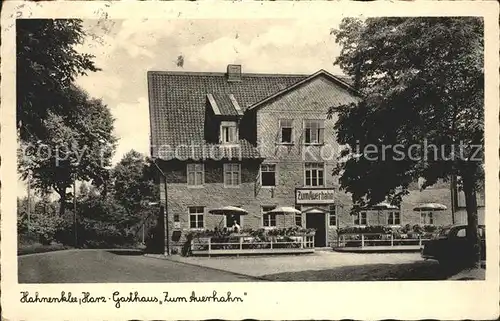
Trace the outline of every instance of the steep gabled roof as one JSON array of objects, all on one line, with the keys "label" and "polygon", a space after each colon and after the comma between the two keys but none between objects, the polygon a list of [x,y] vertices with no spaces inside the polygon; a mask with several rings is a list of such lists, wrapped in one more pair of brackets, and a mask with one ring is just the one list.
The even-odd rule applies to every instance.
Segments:
[{"label": "steep gabled roof", "polygon": [[326,71],[322,69],[317,72],[288,87],[281,90],[270,96],[269,96],[262,100],[248,107],[247,110],[251,110],[256,109],[261,106],[270,101],[277,98],[286,93],[291,91],[304,84],[311,81],[316,78],[320,76],[324,76],[328,78],[342,87],[346,89],[356,95],[358,94],[356,90],[348,83],[343,79],[339,77],[333,75]]},{"label": "steep gabled roof", "polygon": [[[260,104],[276,97],[320,75],[325,75],[330,78],[344,88],[352,89],[346,82],[322,70],[312,75],[286,74],[241,74],[241,81],[235,82],[228,82],[226,73],[149,71],[147,76],[148,80],[150,120],[152,152],[152,157],[158,157],[158,147],[163,146],[175,147],[180,145],[201,144],[206,144],[204,130],[207,104],[222,115],[234,116],[244,113],[249,107],[254,108]],[[251,143],[241,139],[240,144],[244,158],[261,157]]]},{"label": "steep gabled roof", "polygon": [[[163,145],[176,146],[193,143],[197,144],[204,143],[205,110],[207,102],[207,95],[211,94],[221,110],[221,114],[224,112],[237,113],[238,109],[234,107],[233,98],[242,112],[249,106],[265,98],[306,78],[307,75],[253,74],[242,74],[242,80],[238,82],[228,82],[225,73],[175,72],[149,71],[148,76],[150,120],[151,134],[151,144],[156,148]],[[243,147],[244,157],[257,157],[250,147],[250,143],[245,141],[240,143]],[[153,157],[157,156],[154,147],[152,151]]]}]

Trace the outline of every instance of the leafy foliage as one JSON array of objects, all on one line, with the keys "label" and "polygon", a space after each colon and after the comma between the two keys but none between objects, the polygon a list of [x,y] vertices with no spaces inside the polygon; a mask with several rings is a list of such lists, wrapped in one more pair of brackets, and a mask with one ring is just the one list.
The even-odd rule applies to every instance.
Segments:
[{"label": "leafy foliage", "polygon": [[[141,153],[131,151],[110,171],[114,174],[107,177],[108,192],[88,183],[81,183],[76,201],[77,237],[79,247],[98,248],[108,248],[124,246],[133,246],[142,241],[141,233],[143,225],[146,232],[155,223],[157,208],[148,204],[157,190],[153,187],[150,164]],[[18,200],[18,232],[24,238],[34,238],[38,241],[48,243],[54,241],[67,245],[75,246],[75,218],[72,205],[62,214],[57,214],[57,209],[61,207],[55,201],[51,201],[46,197],[41,199],[33,198],[30,209],[30,221],[28,225],[27,214],[28,210],[27,199]]]},{"label": "leafy foliage", "polygon": [[67,93],[76,77],[99,69],[94,64],[91,55],[79,53],[75,50],[75,46],[83,43],[85,35],[82,26],[82,21],[75,19],[18,19],[16,23],[16,40],[17,60],[16,64],[17,102],[17,114],[20,136],[23,141],[30,141],[45,140],[48,134],[44,123],[51,115],[62,116],[71,114],[77,108],[67,104]]},{"label": "leafy foliage", "polygon": [[[341,185],[354,195],[355,201],[369,200],[372,205],[383,200],[391,194],[396,204],[406,192],[408,185],[420,177],[426,178],[426,186],[434,184],[439,179],[445,179],[451,174],[470,173],[476,182],[482,176],[481,162],[469,161],[475,152],[471,146],[484,146],[483,121],[484,117],[483,94],[482,21],[475,18],[378,18],[364,21],[344,19],[339,30],[335,30],[336,41],[342,45],[342,52],[336,62],[345,72],[356,80],[356,85],[362,96],[362,101],[355,106],[343,106],[338,109],[339,119],[336,126],[340,143],[359,147],[360,155],[345,150],[343,156],[351,156],[338,170],[342,172]],[[366,146],[373,145],[380,153],[385,146],[399,146],[406,153],[411,145],[424,147],[424,143],[444,148],[444,153],[435,153],[433,148],[416,150],[411,157],[402,157],[395,148],[385,149],[385,160],[378,153],[375,161],[366,156]],[[457,153],[464,146],[463,157]],[[482,160],[482,149],[476,157]]]},{"label": "leafy foliage", "polygon": [[112,176],[114,191],[114,198],[120,203],[130,212],[137,211],[144,207],[148,202],[152,202],[155,198],[155,185],[153,180],[154,167],[143,157],[145,156],[134,150],[130,150],[114,168],[112,172]]},{"label": "leafy foliage", "polygon": [[78,201],[79,217],[86,233],[84,237],[88,242],[93,242],[92,247],[100,247],[112,244],[128,244],[139,241],[139,232],[143,226],[145,231],[153,225],[157,208],[148,204],[156,197],[151,165],[142,154],[132,150],[125,155],[122,159],[110,172],[109,183],[110,187],[108,193],[104,193],[92,186],[81,190]]},{"label": "leafy foliage", "polygon": [[57,215],[56,207],[51,203],[46,200],[42,200],[36,204],[32,204],[31,206],[36,205],[33,212],[28,215],[28,199],[18,200],[18,233],[20,234],[27,235],[31,237],[42,244],[47,245],[53,241],[57,232],[62,226],[63,222],[62,218]]},{"label": "leafy foliage", "polygon": [[72,198],[72,194],[68,194],[67,190],[76,180],[85,181],[91,181],[97,186],[101,186],[109,179],[109,173],[107,169],[111,162],[111,157],[115,147],[116,138],[112,135],[113,125],[113,119],[109,110],[100,100],[92,99],[83,91],[73,86],[68,100],[75,110],[70,114],[63,116],[49,112],[44,122],[44,127],[46,131],[46,139],[35,144],[23,144],[20,151],[19,168],[22,179],[26,180],[30,174],[33,188],[40,191],[55,191],[60,195],[61,205],[60,215],[64,215],[65,203],[68,198]]},{"label": "leafy foliage", "polygon": [[342,154],[346,160],[340,164],[335,173],[341,173],[340,181],[341,187],[353,194],[353,201],[359,205],[373,205],[387,198],[395,204],[400,203],[402,197],[408,193],[409,184],[419,178],[425,178],[424,188],[453,175],[459,176],[466,196],[470,239],[477,239],[477,214],[476,191],[483,181],[484,114],[483,35],[483,20],[473,17],[417,17],[405,18],[396,17],[392,18],[374,18],[363,21],[355,19],[344,19],[338,30],[331,31],[342,48],[341,53],[335,62],[353,79],[362,99],[358,104],[341,107],[330,112],[338,112],[339,118],[336,124],[338,142],[350,146],[351,150],[345,150]]},{"label": "leafy foliage", "polygon": [[116,139],[112,135],[113,119],[106,105],[100,100],[90,98],[86,92],[74,86],[74,82],[77,77],[99,70],[93,63],[91,55],[79,53],[75,48],[82,44],[86,35],[82,27],[82,21],[77,19],[21,19],[16,22],[17,56],[17,115],[21,150],[19,162],[19,170],[24,181],[30,175],[33,188],[41,192],[56,191],[60,196],[61,205],[59,214],[64,215],[67,199],[73,196],[66,191],[76,180],[91,181],[98,186],[103,185],[107,180],[108,173],[106,167],[110,165],[110,161]]},{"label": "leafy foliage", "polygon": [[434,233],[440,230],[441,227],[433,225],[417,225],[411,226],[409,225],[402,227],[394,227],[383,225],[372,225],[364,227],[355,226],[345,227],[338,230],[338,235],[347,234],[369,234],[373,233],[384,234],[391,234],[396,235],[412,233],[415,234],[420,235],[424,233]]}]

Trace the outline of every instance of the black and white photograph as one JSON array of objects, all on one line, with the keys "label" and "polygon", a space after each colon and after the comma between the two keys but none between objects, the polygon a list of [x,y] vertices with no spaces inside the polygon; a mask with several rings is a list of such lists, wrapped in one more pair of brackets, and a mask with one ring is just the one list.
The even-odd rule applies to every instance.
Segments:
[{"label": "black and white photograph", "polygon": [[[277,284],[284,293],[287,285],[301,287],[321,286],[325,294],[339,286],[382,286],[369,294],[384,301],[384,284],[393,286],[392,298],[400,289],[397,284],[462,286],[498,283],[498,234],[498,209],[498,86],[493,91],[494,100],[487,97],[488,71],[485,66],[486,15],[413,15],[367,16],[362,14],[286,15],[200,16],[178,13],[152,18],[127,11],[128,17],[108,14],[114,7],[108,3],[86,16],[41,17],[25,13],[11,16],[13,100],[1,107],[11,109],[9,121],[2,116],[2,137],[14,135],[15,146],[2,147],[2,167],[7,157],[13,161],[7,181],[2,169],[2,270],[7,260],[4,250],[7,229],[17,265],[12,276],[20,292],[13,294],[16,304],[58,302],[109,302],[110,308],[148,309],[146,303],[211,302],[244,303],[252,293],[244,284],[254,287]],[[179,285],[182,293],[162,292],[157,296],[132,290],[112,291],[95,297],[84,290],[67,293],[67,285],[101,285]],[[498,63],[498,25],[492,33],[494,59]],[[49,284],[58,288],[46,297],[39,288]],[[224,290],[195,290],[198,285],[208,289],[223,283]],[[493,84],[498,80],[498,65],[493,65]],[[260,296],[281,296],[261,289]],[[225,4],[232,10],[240,10],[238,4]],[[14,212],[4,204],[7,196]],[[372,314],[389,318],[397,315]]]}]

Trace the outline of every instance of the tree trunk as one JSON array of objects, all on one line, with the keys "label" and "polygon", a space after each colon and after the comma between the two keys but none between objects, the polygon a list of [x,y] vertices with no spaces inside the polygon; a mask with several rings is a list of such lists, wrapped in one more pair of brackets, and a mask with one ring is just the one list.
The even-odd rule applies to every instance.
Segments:
[{"label": "tree trunk", "polygon": [[467,214],[467,240],[469,244],[468,248],[472,250],[471,254],[473,255],[473,262],[475,267],[479,267],[481,260],[481,245],[478,233],[478,223],[477,202],[476,193],[475,182],[471,175],[464,175],[462,178],[463,182],[463,186],[465,197],[466,208]]},{"label": "tree trunk", "polygon": [[60,196],[60,201],[59,199],[60,204],[59,211],[59,215],[60,217],[64,217],[65,212],[66,208],[66,192],[64,191],[57,191]]}]

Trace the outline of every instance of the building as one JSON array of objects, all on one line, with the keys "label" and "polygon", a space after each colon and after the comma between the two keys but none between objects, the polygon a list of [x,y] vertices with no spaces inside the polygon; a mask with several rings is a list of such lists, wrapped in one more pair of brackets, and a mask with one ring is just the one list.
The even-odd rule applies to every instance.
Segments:
[{"label": "building", "polygon": [[[315,246],[327,246],[336,239],[338,227],[361,225],[386,225],[427,224],[446,225],[452,223],[450,185],[442,183],[420,192],[417,185],[398,210],[384,211],[363,211],[356,217],[349,215],[351,201],[349,195],[339,192],[337,178],[331,175],[339,149],[334,133],[335,116],[327,117],[328,108],[357,101],[357,94],[345,77],[339,77],[322,70],[310,75],[244,74],[239,65],[229,65],[225,73],[170,72],[152,71],[148,73],[148,79],[151,128],[151,153],[164,174],[160,179],[161,203],[165,205],[165,190],[167,195],[168,229],[174,242],[180,242],[187,231],[195,229],[212,229],[217,226],[232,226],[233,218],[208,214],[208,210],[229,205],[243,207],[250,214],[236,218],[242,228],[268,228],[298,226],[316,229]],[[422,213],[413,211],[414,207],[423,202],[439,202],[447,206],[448,210],[437,213]],[[265,214],[276,206],[295,206],[303,213],[292,217]]]}]

